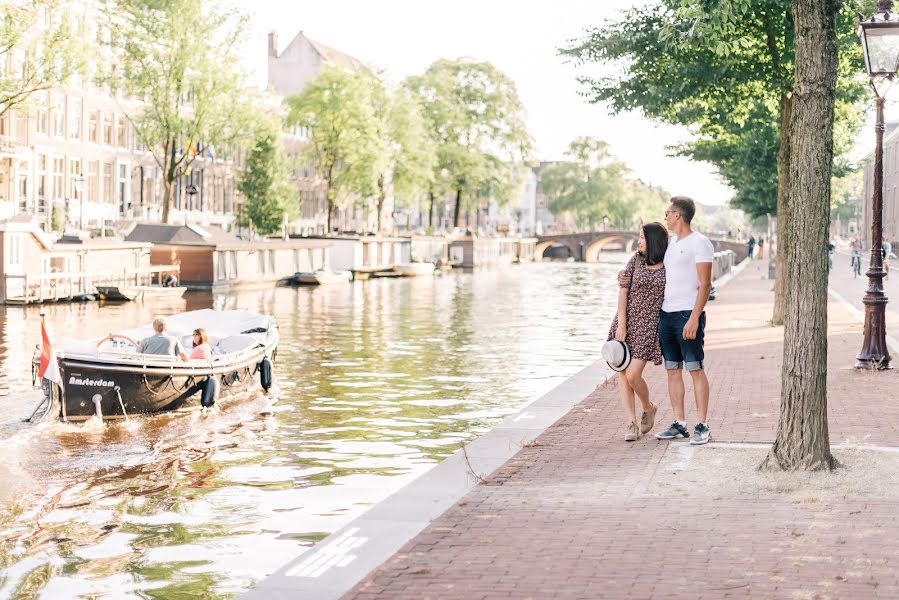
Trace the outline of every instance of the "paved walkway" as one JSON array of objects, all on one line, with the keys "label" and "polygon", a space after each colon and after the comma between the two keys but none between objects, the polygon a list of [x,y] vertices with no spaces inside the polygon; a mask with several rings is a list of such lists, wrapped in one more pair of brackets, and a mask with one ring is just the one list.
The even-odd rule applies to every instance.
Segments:
[{"label": "paved walkway", "polygon": [[[790,487],[753,491],[733,486],[743,479],[770,477],[754,472],[754,461],[735,471],[727,461],[715,461],[740,443],[770,443],[775,436],[778,408],[782,329],[768,326],[773,296],[765,261],[757,261],[735,278],[709,307],[707,367],[712,389],[710,420],[714,444],[693,450],[683,442],[659,442],[649,435],[632,444],[622,442],[625,429],[616,388],[608,384],[596,390],[435,521],[345,597],[361,599],[596,598],[899,598],[899,527],[894,516],[899,506],[899,493],[879,495],[860,487],[824,494],[788,493]],[[829,305],[829,415],[832,442],[899,448],[899,402],[895,402],[899,370],[875,373],[851,369],[862,338],[857,314],[835,300]],[[673,420],[664,393],[663,369],[650,368],[647,379],[660,404],[659,424]],[[692,458],[702,477],[680,470]],[[842,477],[866,479],[856,470],[848,469]],[[688,485],[676,486],[681,472]]]}]

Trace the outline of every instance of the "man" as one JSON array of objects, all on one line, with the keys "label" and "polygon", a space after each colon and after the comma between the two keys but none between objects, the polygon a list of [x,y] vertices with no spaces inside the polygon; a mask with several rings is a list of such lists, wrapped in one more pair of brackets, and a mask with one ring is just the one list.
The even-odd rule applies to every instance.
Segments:
[{"label": "man", "polygon": [[690,444],[706,444],[710,438],[707,416],[709,400],[709,384],[704,369],[704,336],[705,318],[704,309],[712,287],[711,278],[714,249],[708,238],[692,230],[690,224],[695,212],[695,202],[687,197],[675,196],[665,214],[667,227],[672,234],[664,259],[666,278],[664,298],[658,327],[661,349],[667,373],[668,390],[675,420],[669,428],[656,434],[656,439],[690,438],[686,425],[684,402],[685,392],[682,370],[686,369],[692,378],[698,422],[694,428]]},{"label": "man", "polygon": [[156,333],[140,341],[138,348],[138,353],[145,354],[168,355],[178,356],[183,361],[188,361],[188,356],[184,351],[179,341],[174,337],[166,333],[167,327],[167,321],[162,317],[156,317],[153,322],[153,328]]},{"label": "man", "polygon": [[751,259],[755,258],[754,257],[754,248],[756,244],[756,240],[753,235],[750,235],[750,237],[748,241],[748,257]]}]

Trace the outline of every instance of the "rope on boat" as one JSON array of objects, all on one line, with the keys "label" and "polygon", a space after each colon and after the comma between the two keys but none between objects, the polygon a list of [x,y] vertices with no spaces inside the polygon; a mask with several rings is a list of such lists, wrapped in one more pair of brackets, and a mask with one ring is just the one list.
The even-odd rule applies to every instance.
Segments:
[{"label": "rope on boat", "polygon": [[125,417],[126,421],[131,421],[126,411],[120,391],[121,387],[116,385],[114,389],[117,395],[119,403]]},{"label": "rope on boat", "polygon": [[147,376],[144,374],[142,377],[143,382],[147,391],[155,397],[157,397],[164,392],[164,389],[171,378],[170,376],[166,378],[160,386],[159,391],[153,391],[149,384]]}]

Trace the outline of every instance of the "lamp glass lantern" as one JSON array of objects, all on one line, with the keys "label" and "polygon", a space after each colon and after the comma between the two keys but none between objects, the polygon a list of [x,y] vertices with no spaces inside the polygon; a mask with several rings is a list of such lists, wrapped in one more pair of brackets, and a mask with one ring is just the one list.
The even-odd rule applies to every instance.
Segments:
[{"label": "lamp glass lantern", "polygon": [[866,69],[870,77],[893,78],[899,68],[899,15],[891,12],[893,4],[891,0],[881,0],[878,4],[878,13],[868,19],[859,20],[857,30],[863,49]]}]

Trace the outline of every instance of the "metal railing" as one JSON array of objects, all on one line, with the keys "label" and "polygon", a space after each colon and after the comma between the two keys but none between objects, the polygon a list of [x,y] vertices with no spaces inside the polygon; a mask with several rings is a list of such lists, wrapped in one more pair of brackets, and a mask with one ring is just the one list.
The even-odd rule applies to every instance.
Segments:
[{"label": "metal railing", "polygon": [[180,273],[180,265],[154,265],[140,268],[125,268],[119,271],[60,272],[35,275],[4,275],[6,293],[3,301],[9,304],[20,304],[41,303],[51,301],[70,300],[80,297],[96,294],[96,286],[120,286],[162,285],[163,273]]}]

